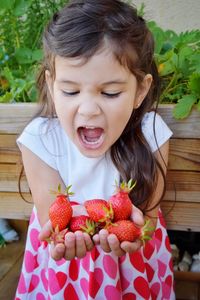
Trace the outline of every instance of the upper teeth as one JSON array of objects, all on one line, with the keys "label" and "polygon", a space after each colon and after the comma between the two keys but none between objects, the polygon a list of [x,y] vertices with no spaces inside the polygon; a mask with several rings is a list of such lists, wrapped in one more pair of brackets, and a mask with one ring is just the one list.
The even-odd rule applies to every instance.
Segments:
[{"label": "upper teeth", "polygon": [[85,126],[86,129],[95,129],[95,127],[93,126]]}]

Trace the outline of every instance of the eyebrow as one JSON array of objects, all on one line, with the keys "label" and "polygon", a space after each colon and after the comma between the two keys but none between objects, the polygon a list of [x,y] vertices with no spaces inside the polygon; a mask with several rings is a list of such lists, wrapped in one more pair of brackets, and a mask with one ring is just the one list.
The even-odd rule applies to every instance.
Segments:
[{"label": "eyebrow", "polygon": [[[114,80],[101,83],[101,85],[105,86],[105,85],[120,84],[126,84],[126,81],[118,79]],[[76,85],[79,83],[74,81],[68,80],[64,80],[60,79],[62,80],[57,80],[58,82],[68,84],[72,84]]]}]

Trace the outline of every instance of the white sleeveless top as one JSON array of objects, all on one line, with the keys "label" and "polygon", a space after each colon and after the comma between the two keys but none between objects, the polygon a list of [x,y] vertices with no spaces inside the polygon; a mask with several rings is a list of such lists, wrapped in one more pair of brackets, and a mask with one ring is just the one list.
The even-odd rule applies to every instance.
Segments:
[{"label": "white sleeveless top", "polygon": [[[21,135],[17,140],[18,145],[22,144],[28,148],[49,166],[58,171],[65,185],[72,185],[72,191],[74,191],[76,199],[82,203],[84,199],[95,198],[103,198],[107,199],[114,191],[115,181],[119,179],[119,175],[110,158],[109,153],[100,157],[94,158],[88,158],[82,155],[63,130],[57,118],[50,120],[40,117],[35,119],[26,127]],[[159,147],[169,139],[172,133],[161,117],[157,113],[155,120],[155,128],[156,140],[153,131],[153,127],[154,111],[146,114],[142,122],[142,131],[153,153]]]}]

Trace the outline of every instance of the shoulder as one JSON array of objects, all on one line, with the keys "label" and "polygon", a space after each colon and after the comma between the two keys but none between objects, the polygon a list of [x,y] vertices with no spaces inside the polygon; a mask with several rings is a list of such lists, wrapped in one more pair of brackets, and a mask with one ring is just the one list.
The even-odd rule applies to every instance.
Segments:
[{"label": "shoulder", "polygon": [[38,117],[30,121],[30,122],[25,128],[23,132],[26,132],[27,134],[44,135],[51,133],[52,133],[55,131],[60,130],[60,124],[57,118],[50,119],[43,117]]},{"label": "shoulder", "polygon": [[55,169],[57,169],[56,164],[56,157],[61,156],[61,150],[63,154],[64,142],[67,138],[63,131],[57,118],[51,119],[40,117],[34,119],[26,126],[21,135],[17,138],[17,143],[20,149],[22,145],[30,150],[42,160]]},{"label": "shoulder", "polygon": [[154,152],[172,136],[172,132],[165,122],[164,121],[161,116],[153,111],[146,113],[142,121],[142,131],[145,137],[151,148],[152,152]]}]

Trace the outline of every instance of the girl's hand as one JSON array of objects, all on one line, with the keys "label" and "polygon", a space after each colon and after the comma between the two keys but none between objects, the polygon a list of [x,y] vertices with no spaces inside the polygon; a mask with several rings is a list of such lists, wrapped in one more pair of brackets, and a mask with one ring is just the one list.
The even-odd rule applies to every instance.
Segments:
[{"label": "girl's hand", "polygon": [[[132,253],[138,250],[139,250],[143,243],[139,240],[132,242],[125,241],[120,244],[119,240],[117,239],[116,235],[112,234],[109,234],[107,230],[103,229],[99,232],[100,233],[93,236],[93,240],[95,244],[100,244],[100,245],[105,252],[109,252],[113,251],[114,254],[119,257],[127,253]],[[133,207],[132,212],[131,219],[135,224],[139,226],[143,226],[144,224],[144,219],[143,214],[139,209],[134,206]]]},{"label": "girl's hand", "polygon": [[[87,251],[91,251],[94,246],[94,245],[89,235],[80,231],[78,231],[74,233],[72,232],[68,232],[65,236],[65,243],[60,243],[55,245],[51,244],[51,253],[50,251],[51,257],[55,260],[59,260],[63,258],[67,260],[71,260],[76,257],[80,258],[84,257],[87,253]],[[52,226],[50,221],[48,221],[43,227],[39,235],[39,240],[43,241],[47,240],[45,239],[51,236]]]}]

